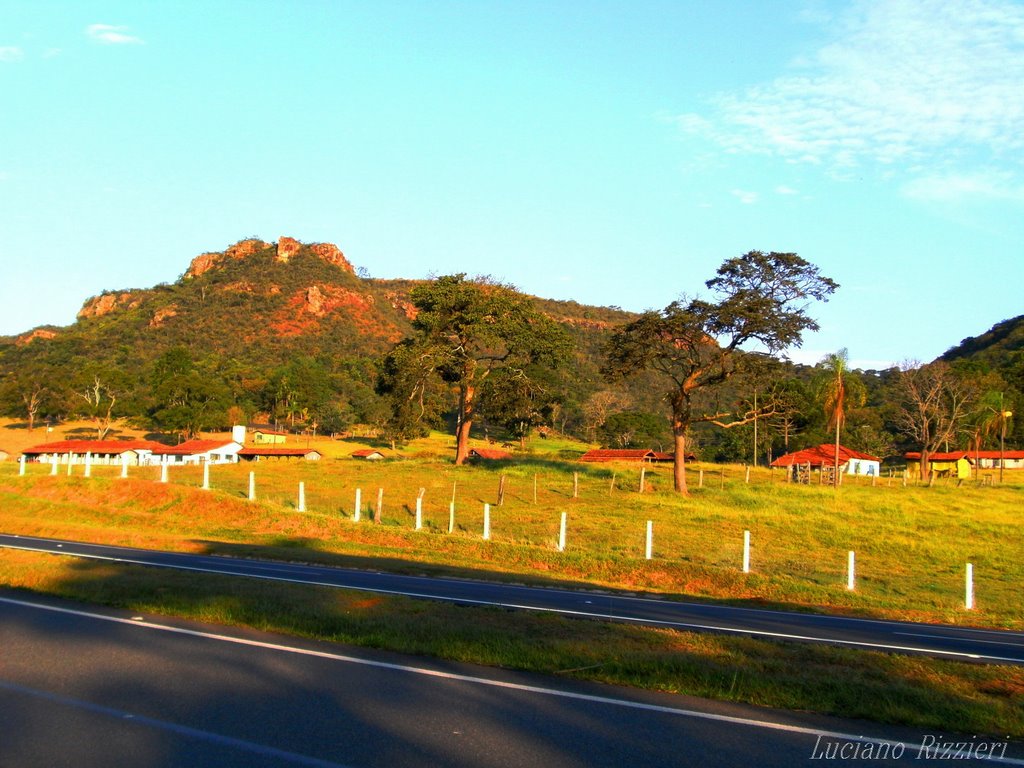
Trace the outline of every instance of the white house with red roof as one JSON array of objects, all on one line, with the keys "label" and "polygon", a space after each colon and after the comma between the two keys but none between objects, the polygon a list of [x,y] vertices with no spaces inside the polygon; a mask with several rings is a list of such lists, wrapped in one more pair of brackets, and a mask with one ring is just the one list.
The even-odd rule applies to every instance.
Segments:
[{"label": "white house with red roof", "polygon": [[[820,469],[824,467],[832,467],[835,463],[835,444],[823,444],[789,453],[779,457],[772,462],[770,466],[775,467],[809,466],[813,469]],[[878,476],[880,472],[880,458],[850,449],[839,445],[839,461],[840,471],[846,474],[855,475]]]},{"label": "white house with red roof", "polygon": [[151,462],[172,465],[237,463],[243,446],[234,440],[212,439],[193,439],[174,446],[160,446],[159,450],[154,450],[151,457]]},{"label": "white house with red roof", "polygon": [[38,445],[21,451],[27,460],[48,463],[55,461],[60,464],[84,464],[88,455],[90,464],[121,464],[125,462],[132,465],[151,463],[151,458],[154,452],[164,448],[164,445],[153,441],[141,440],[63,440]]}]

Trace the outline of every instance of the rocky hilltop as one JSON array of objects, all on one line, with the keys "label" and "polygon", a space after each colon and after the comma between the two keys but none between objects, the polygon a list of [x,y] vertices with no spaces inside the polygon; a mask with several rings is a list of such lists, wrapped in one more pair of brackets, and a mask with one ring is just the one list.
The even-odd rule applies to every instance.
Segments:
[{"label": "rocky hilltop", "polygon": [[[302,250],[303,244],[297,240],[283,235],[275,245],[256,239],[247,239],[240,241],[229,247],[225,251],[204,253],[194,258],[185,274],[186,278],[198,277],[229,260],[240,260],[271,248],[275,249],[275,260],[286,264]],[[354,268],[337,246],[331,243],[315,243],[304,246],[324,261],[340,268],[349,273],[354,275]]]}]

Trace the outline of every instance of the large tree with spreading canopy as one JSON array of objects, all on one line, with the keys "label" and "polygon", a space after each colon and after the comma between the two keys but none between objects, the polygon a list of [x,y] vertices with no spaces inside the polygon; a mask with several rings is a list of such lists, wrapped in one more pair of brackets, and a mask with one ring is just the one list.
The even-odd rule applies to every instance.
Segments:
[{"label": "large tree with spreading canopy", "polygon": [[810,300],[826,301],[839,285],[820,274],[819,269],[794,253],[752,251],[742,256],[726,260],[706,283],[711,299],[693,298],[679,300],[659,311],[648,311],[613,334],[608,350],[605,373],[614,379],[649,369],[662,374],[668,384],[665,397],[670,409],[675,453],[674,490],[686,495],[685,460],[689,430],[697,422],[710,422],[723,427],[737,426],[775,412],[772,401],[763,402],[756,412],[746,411],[726,421],[734,412],[715,406],[710,397],[718,387],[766,355],[774,355],[787,348],[801,345],[803,331],[818,329],[818,324],[806,313]]}]

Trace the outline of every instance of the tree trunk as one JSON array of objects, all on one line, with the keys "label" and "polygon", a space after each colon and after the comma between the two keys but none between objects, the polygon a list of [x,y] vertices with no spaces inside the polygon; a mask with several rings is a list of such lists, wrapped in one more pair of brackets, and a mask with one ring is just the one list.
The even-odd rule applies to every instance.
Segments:
[{"label": "tree trunk", "polygon": [[686,437],[685,433],[677,432],[674,435],[674,465],[673,470],[674,486],[674,490],[683,495],[688,495],[685,471],[686,447]]},{"label": "tree trunk", "polygon": [[463,465],[468,457],[470,432],[475,405],[475,387],[468,383],[460,391],[459,413],[455,465]]},{"label": "tree trunk", "polygon": [[923,447],[920,456],[920,477],[922,482],[927,482],[930,475],[930,458],[931,452],[927,449]]},{"label": "tree trunk", "polygon": [[834,467],[833,484],[836,489],[839,485],[839,469],[840,437],[841,419],[836,419],[836,428],[834,452]]}]

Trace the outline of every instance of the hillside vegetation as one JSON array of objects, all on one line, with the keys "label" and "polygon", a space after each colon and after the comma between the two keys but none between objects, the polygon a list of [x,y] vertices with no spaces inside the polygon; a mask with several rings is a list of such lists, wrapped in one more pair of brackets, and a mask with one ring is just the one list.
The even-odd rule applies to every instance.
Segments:
[{"label": "hillside vegetation", "polygon": [[[177,281],[145,289],[111,290],[86,301],[76,323],[65,328],[44,327],[0,340],[0,412],[29,426],[84,417],[100,432],[107,418],[127,418],[144,431],[185,434],[220,429],[238,422],[269,422],[300,431],[342,434],[357,424],[379,431],[388,421],[391,406],[377,391],[382,359],[398,341],[409,336],[416,310],[409,298],[418,281],[373,279],[357,272],[333,244],[302,244],[284,237],[276,244],[247,238],[220,252],[198,255]],[[612,333],[637,316],[616,308],[531,298],[540,311],[563,327],[572,344],[571,360],[552,369],[532,396],[530,423],[611,447],[670,448],[664,384],[652,372],[611,383],[601,373]],[[726,431],[698,424],[690,443],[703,460],[765,463],[786,451],[832,439],[820,398],[820,370],[783,362],[767,375],[728,383],[706,407],[748,411],[757,391],[785,389],[788,412],[759,423],[756,447],[752,425]],[[1017,317],[948,351],[941,360],[972,377],[981,389],[999,393],[1007,411],[1017,411],[1024,388],[1024,317]],[[867,397],[847,415],[842,440],[849,447],[883,457],[920,448],[902,427],[898,371],[853,371]],[[484,412],[474,424],[476,433],[511,438],[501,419]],[[1024,446],[1024,418],[1007,423],[1006,446]],[[438,427],[455,418],[451,395],[428,426]],[[994,447],[998,436],[990,430],[981,435],[986,447]],[[971,436],[963,429],[953,446],[966,447]],[[697,287],[680,285],[678,291],[694,293]]]}]

